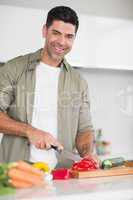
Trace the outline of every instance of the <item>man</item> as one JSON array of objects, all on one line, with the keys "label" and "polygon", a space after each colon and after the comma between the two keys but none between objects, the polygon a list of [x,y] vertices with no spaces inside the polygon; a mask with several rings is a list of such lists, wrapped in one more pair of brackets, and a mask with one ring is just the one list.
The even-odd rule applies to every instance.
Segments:
[{"label": "man", "polygon": [[59,6],[50,10],[47,17],[46,25],[43,26],[42,33],[45,40],[44,48],[37,51],[37,52],[15,58],[4,65],[0,70],[0,130],[3,134],[3,137],[0,148],[0,162],[6,162],[20,160],[28,160],[33,162],[42,161],[47,162],[53,168],[55,167],[58,161],[54,149],[51,148],[51,145],[57,146],[58,149],[66,148],[67,150],[72,151],[76,148],[81,156],[84,157],[92,154],[94,138],[90,116],[87,83],[80,76],[66,61],[64,57],[71,49],[77,32],[79,23],[77,15],[70,7]]}]

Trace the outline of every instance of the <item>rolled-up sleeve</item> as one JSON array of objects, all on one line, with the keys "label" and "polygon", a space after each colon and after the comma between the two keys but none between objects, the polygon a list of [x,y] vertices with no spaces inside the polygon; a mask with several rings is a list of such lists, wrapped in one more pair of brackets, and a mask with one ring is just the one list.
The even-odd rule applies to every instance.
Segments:
[{"label": "rolled-up sleeve", "polygon": [[0,68],[0,112],[6,112],[7,108],[8,109],[12,102],[14,97],[13,92],[13,79],[12,75],[13,71],[11,71],[10,66],[8,63],[6,64]]},{"label": "rolled-up sleeve", "polygon": [[79,113],[78,131],[78,133],[80,133],[84,132],[88,130],[93,131],[93,126],[91,118],[90,107],[89,93],[88,89],[88,85],[86,81],[84,80],[82,80],[82,87],[81,102]]}]

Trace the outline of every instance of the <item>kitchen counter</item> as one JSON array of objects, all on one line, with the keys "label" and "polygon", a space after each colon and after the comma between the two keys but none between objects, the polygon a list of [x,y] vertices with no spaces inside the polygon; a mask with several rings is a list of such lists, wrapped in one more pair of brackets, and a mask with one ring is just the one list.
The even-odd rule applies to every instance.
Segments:
[{"label": "kitchen counter", "polygon": [[85,198],[88,200],[99,200],[101,199],[112,200],[113,198],[119,200],[133,200],[133,175],[127,175],[123,176],[108,177],[94,178],[77,179],[61,180],[56,180],[51,183],[52,184],[42,186],[42,187],[27,189],[18,189],[15,196],[6,196],[0,197],[0,200],[53,200],[62,200],[66,199],[73,200],[81,200],[81,198]]}]

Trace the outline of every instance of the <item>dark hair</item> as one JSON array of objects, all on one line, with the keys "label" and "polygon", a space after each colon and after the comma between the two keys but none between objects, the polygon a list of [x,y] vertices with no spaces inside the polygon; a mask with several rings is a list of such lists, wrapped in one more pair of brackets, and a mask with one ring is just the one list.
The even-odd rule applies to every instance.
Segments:
[{"label": "dark hair", "polygon": [[78,16],[77,15],[75,11],[69,7],[65,6],[57,6],[53,8],[48,12],[46,23],[46,26],[49,27],[51,26],[54,20],[60,20],[65,22],[66,23],[70,23],[75,26],[75,32],[77,32],[79,24]]}]

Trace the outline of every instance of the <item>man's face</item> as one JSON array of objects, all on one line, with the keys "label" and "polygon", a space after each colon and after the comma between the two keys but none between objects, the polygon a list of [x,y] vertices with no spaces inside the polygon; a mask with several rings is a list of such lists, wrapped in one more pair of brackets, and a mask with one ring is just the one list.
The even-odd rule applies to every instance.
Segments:
[{"label": "man's face", "polygon": [[43,28],[43,37],[45,37],[45,47],[44,47],[46,52],[50,59],[58,61],[61,61],[64,57],[72,48],[73,43],[75,38],[75,26],[69,23],[66,23],[62,21],[55,20],[50,27],[47,28],[45,25]]}]

